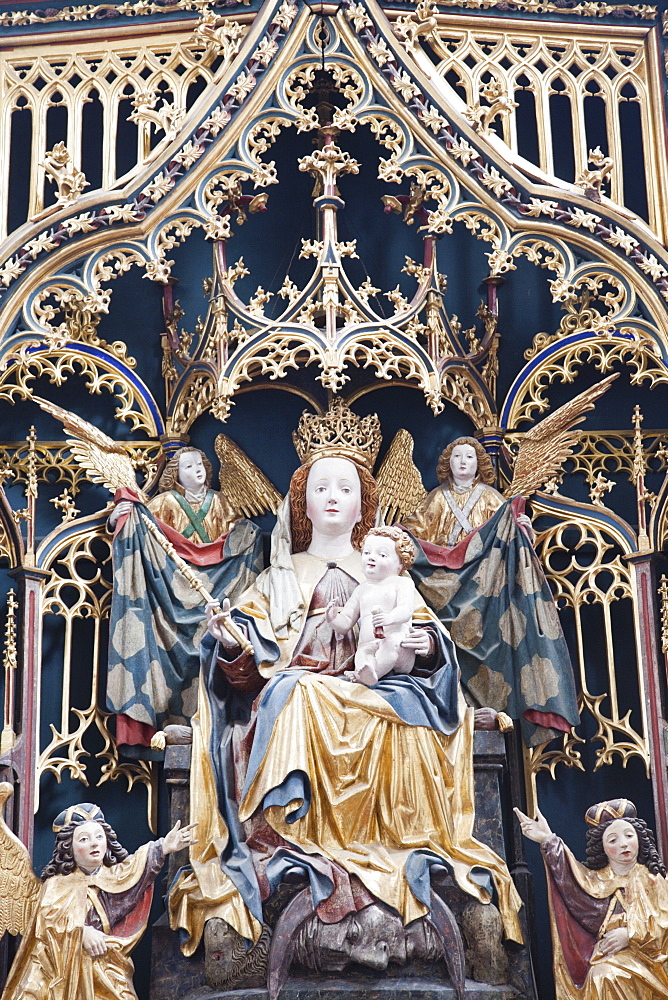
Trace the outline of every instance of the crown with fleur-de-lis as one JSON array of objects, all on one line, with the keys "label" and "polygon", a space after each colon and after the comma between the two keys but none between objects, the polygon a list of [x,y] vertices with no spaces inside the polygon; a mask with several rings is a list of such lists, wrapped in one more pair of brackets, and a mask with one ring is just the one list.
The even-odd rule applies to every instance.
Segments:
[{"label": "crown with fleur-de-lis", "polygon": [[376,413],[360,418],[338,397],[331,405],[327,413],[321,416],[304,411],[293,435],[293,442],[302,465],[310,464],[322,457],[341,457],[346,458],[372,471],[379,451],[382,438],[379,419]]}]

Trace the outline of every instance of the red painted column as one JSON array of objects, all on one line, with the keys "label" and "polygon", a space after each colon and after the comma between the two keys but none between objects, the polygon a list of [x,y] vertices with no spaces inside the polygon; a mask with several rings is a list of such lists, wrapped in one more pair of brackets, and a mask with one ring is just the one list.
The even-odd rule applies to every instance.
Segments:
[{"label": "red painted column", "polygon": [[668,728],[665,719],[665,688],[662,675],[663,662],[658,643],[659,630],[657,609],[655,600],[656,588],[652,562],[648,553],[640,553],[627,559],[634,569],[635,582],[639,666],[643,679],[649,745],[657,843],[659,851],[664,858],[668,857],[668,781],[666,743]]}]

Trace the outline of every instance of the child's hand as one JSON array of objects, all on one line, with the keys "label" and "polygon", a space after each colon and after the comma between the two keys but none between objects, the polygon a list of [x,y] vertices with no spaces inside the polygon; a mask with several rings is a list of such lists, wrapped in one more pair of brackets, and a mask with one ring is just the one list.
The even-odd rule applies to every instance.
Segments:
[{"label": "child's hand", "polygon": [[164,838],[163,843],[163,853],[167,855],[183,849],[197,842],[191,833],[197,825],[196,823],[181,827],[180,819]]},{"label": "child's hand", "polygon": [[107,953],[107,943],[104,933],[91,926],[84,926],[82,944],[84,951],[91,957],[100,957]]},{"label": "child's hand", "polygon": [[379,611],[374,611],[372,615],[372,624],[374,629],[379,628],[384,628],[389,624],[386,613]]},{"label": "child's hand", "polygon": [[326,608],[325,615],[326,621],[330,624],[335,620],[340,610],[335,601],[334,600],[330,600]]}]

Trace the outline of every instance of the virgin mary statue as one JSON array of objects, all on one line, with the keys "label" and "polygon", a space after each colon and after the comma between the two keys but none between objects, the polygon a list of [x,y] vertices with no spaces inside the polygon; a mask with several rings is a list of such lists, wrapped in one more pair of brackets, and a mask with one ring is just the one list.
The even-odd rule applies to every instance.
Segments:
[{"label": "virgin mary statue", "polygon": [[[339,401],[324,417],[303,414],[294,441],[302,464],[294,474],[273,533],[271,563],[233,609],[210,614],[209,634],[203,643],[199,709],[194,721],[190,822],[197,822],[197,843],[190,849],[190,868],[183,871],[170,891],[169,906],[172,927],[185,931],[183,952],[193,954],[208,918],[221,917],[250,942],[258,939],[263,925],[263,906],[289,870],[308,874],[313,904],[320,919],[331,924],[379,899],[396,910],[406,924],[430,912],[430,867],[446,868],[463,891],[484,903],[490,902],[495,888],[507,938],[521,941],[518,913],[520,900],[503,859],[474,838],[473,715],[462,694],[454,646],[446,631],[423,604],[417,604],[406,644],[417,653],[412,674],[388,675],[371,688],[342,677],[356,653],[353,634],[338,638],[324,616],[330,599],[343,606],[362,576],[359,548],[377,512],[377,486],[370,472],[381,442],[378,417],[359,418]],[[253,653],[243,652],[224,625],[231,620],[249,638]]]}]

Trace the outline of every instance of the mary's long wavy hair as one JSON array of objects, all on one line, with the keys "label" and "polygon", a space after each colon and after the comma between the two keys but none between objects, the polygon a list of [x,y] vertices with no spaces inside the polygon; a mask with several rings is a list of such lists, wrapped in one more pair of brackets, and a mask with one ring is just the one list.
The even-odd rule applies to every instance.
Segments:
[{"label": "mary's long wavy hair", "polygon": [[[76,869],[73,853],[73,831],[82,823],[72,823],[61,828],[55,835],[55,844],[52,858],[45,867],[41,874],[42,882],[56,875],[69,875]],[[128,857],[128,851],[116,840],[116,834],[107,822],[95,820],[101,826],[105,833],[107,841],[107,847],[102,864],[109,868]]]},{"label": "mary's long wavy hair", "polygon": [[184,446],[176,451],[165,465],[159,481],[158,489],[158,493],[167,492],[175,488],[181,492],[184,490],[180,485],[178,477],[179,473],[179,460],[181,455],[192,452],[198,453],[201,457],[206,473],[206,487],[210,489],[212,477],[212,467],[210,462],[205,453],[199,449],[191,446]]},{"label": "mary's long wavy hair", "polygon": [[[310,465],[301,465],[293,475],[289,486],[292,539],[292,552],[306,551],[312,539],[312,526],[306,512],[306,486]],[[361,518],[352,531],[351,543],[355,549],[361,549],[364,537],[374,524],[378,505],[378,485],[366,468],[353,463],[359,476],[361,489]]]},{"label": "mary's long wavy hair", "polygon": [[[636,829],[639,847],[638,862],[646,866],[651,874],[660,874],[666,877],[666,868],[662,861],[657,849],[653,834],[648,828],[646,823],[643,819],[633,816],[623,816],[624,820]],[[615,819],[611,819],[594,827],[588,827],[586,833],[586,855],[585,866],[593,870],[600,870],[609,864],[602,842],[603,836],[606,830]]]},{"label": "mary's long wavy hair", "polygon": [[490,457],[480,442],[473,437],[465,436],[456,439],[449,444],[440,455],[437,465],[436,472],[438,482],[449,488],[452,484],[452,475],[450,465],[450,460],[454,448],[460,445],[468,445],[474,448],[477,456],[477,480],[489,485],[494,485],[496,477],[495,471]]}]

